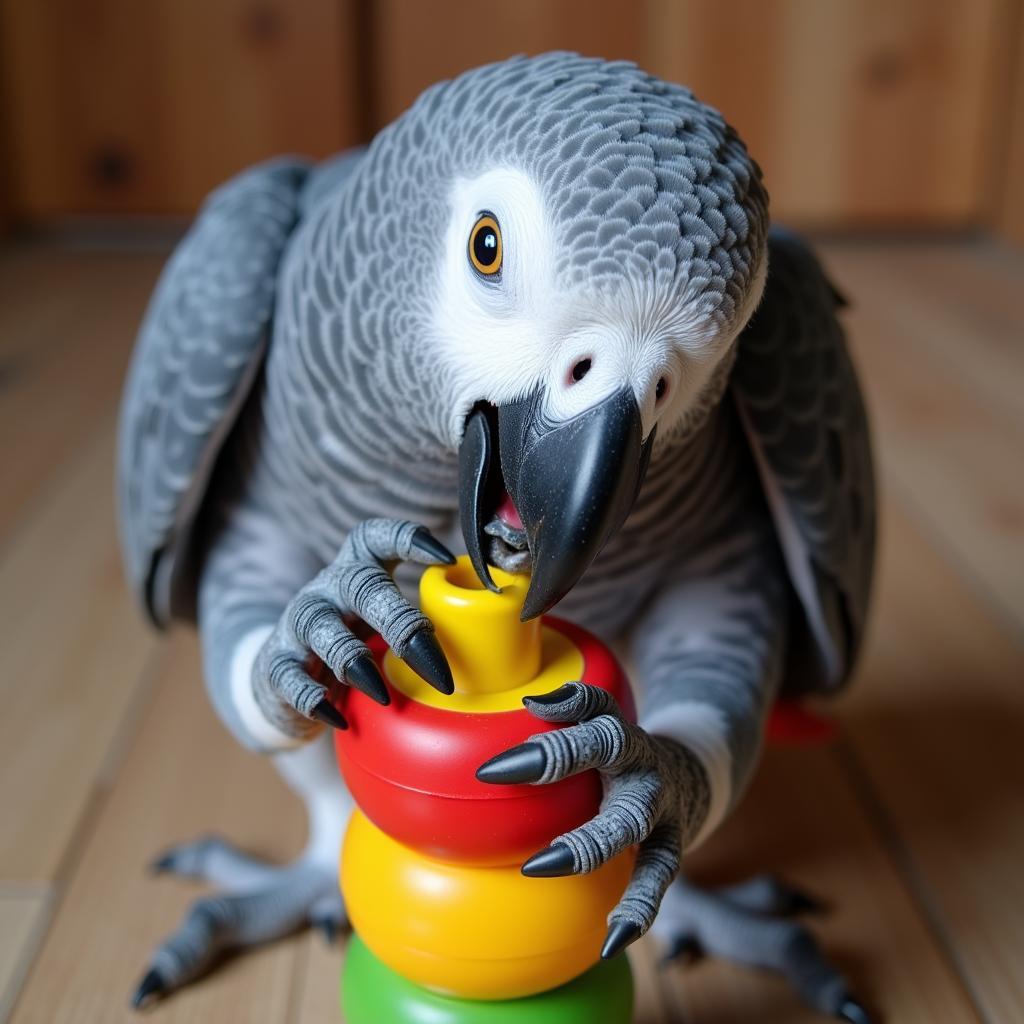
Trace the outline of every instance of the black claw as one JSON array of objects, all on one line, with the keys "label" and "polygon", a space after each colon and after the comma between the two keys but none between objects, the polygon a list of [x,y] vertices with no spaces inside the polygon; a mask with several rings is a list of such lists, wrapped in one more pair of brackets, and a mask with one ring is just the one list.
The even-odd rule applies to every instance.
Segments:
[{"label": "black claw", "polygon": [[450,667],[440,644],[430,629],[422,629],[411,637],[400,656],[415,672],[441,693],[450,694],[454,692],[454,683]]},{"label": "black claw", "polygon": [[527,696],[523,698],[523,703],[529,706],[529,704],[536,704],[546,706],[556,705],[563,702],[572,695],[574,688],[571,683],[566,683],[554,690],[543,694]]},{"label": "black claw", "polygon": [[169,872],[173,870],[175,862],[175,855],[172,850],[161,855],[152,861],[149,866],[150,872],[157,875]]},{"label": "black claw", "polygon": [[819,913],[824,909],[822,903],[810,895],[800,890],[793,890],[788,894],[787,903],[787,912],[792,914],[815,913]]},{"label": "black claw", "polygon": [[336,941],[339,929],[339,923],[334,917],[322,917],[317,918],[312,921],[313,926],[319,930],[323,935],[328,945],[334,945]]},{"label": "black claw", "polygon": [[669,945],[661,961],[663,967],[675,961],[680,961],[684,963],[690,963],[700,959],[703,954],[702,948],[693,935],[685,934],[674,938]]},{"label": "black claw", "polygon": [[871,1024],[872,1018],[860,1002],[850,995],[845,995],[835,1015],[837,1019],[847,1021],[851,1024]]},{"label": "black claw", "polygon": [[476,778],[482,782],[496,784],[518,784],[535,782],[543,775],[546,765],[546,756],[543,748],[538,743],[528,742],[503,752],[490,759],[477,769]]},{"label": "black claw", "polygon": [[556,843],[538,852],[522,865],[521,871],[523,875],[536,878],[559,877],[575,873],[575,857],[570,847],[564,843]]},{"label": "black claw", "polygon": [[166,992],[167,986],[165,981],[161,974],[155,969],[150,969],[142,979],[131,999],[131,1006],[135,1009],[139,1009],[159,998]]},{"label": "black claw", "polygon": [[344,670],[344,677],[348,683],[381,705],[386,706],[390,704],[390,694],[372,656],[364,653],[352,661]]},{"label": "black claw", "polygon": [[621,920],[615,922],[610,926],[600,955],[603,960],[610,960],[641,936],[641,928],[633,922]]},{"label": "black claw", "polygon": [[421,527],[415,531],[411,540],[412,546],[422,553],[444,564],[455,564],[456,558],[448,548],[434,537],[426,528]]},{"label": "black claw", "polygon": [[329,700],[323,699],[312,709],[311,717],[320,722],[339,730],[347,730],[348,724],[344,717],[333,705]]}]

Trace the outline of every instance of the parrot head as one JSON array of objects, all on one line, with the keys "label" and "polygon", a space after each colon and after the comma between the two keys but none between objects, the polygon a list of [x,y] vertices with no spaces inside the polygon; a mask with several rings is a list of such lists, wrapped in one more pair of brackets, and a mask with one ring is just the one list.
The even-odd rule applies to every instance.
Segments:
[{"label": "parrot head", "polygon": [[483,585],[494,588],[487,564],[532,574],[523,619],[544,613],[570,590],[625,519],[637,498],[657,436],[659,447],[694,430],[724,393],[737,337],[760,298],[766,269],[767,200],[757,167],[721,116],[684,89],[649,76],[634,66],[559,53],[489,65],[434,87],[373,144],[370,160],[401,169],[394,202],[414,211],[418,239],[407,246],[421,260],[419,280],[406,296],[417,310],[417,330],[399,329],[406,339],[416,334],[414,359],[441,368],[445,388],[436,430],[458,454],[460,521],[467,549]]}]

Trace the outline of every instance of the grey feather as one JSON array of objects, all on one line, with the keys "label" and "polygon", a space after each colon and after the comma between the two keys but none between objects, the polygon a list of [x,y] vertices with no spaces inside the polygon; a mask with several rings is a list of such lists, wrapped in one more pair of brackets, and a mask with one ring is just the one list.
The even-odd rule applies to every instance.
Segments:
[{"label": "grey feather", "polygon": [[260,366],[275,297],[278,265],[296,220],[298,196],[308,168],[301,161],[284,159],[249,169],[211,194],[196,222],[165,268],[144,322],[128,376],[121,411],[118,445],[118,497],[123,555],[134,590],[154,620],[164,625],[171,614],[172,582],[180,567],[177,563],[217,455]]},{"label": "grey feather", "polygon": [[774,228],[769,237],[769,272],[763,301],[741,337],[730,385],[757,462],[791,578],[805,616],[791,639],[786,685],[792,690],[833,690],[847,680],[863,637],[874,559],[876,521],[871,447],[865,410],[836,309],[836,293],[807,245],[791,234]]}]

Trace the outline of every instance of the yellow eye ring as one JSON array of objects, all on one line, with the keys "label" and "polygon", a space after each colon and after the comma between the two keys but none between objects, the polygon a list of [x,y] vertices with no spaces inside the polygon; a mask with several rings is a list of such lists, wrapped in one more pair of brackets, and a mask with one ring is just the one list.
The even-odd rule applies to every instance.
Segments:
[{"label": "yellow eye ring", "polygon": [[500,272],[502,264],[502,239],[500,227],[495,217],[487,212],[479,216],[470,233],[468,245],[468,253],[471,264],[478,273],[492,278]]}]

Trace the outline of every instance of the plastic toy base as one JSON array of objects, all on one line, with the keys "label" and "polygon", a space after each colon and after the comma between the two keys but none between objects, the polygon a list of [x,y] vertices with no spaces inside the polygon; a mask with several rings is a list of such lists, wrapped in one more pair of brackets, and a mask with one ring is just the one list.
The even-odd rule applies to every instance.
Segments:
[{"label": "plastic toy base", "polygon": [[479,868],[431,860],[391,839],[358,811],[353,814],[344,843],[341,874],[342,889],[352,925],[372,952],[393,970],[417,984],[457,998],[485,1000],[516,999],[563,985],[595,965],[606,933],[606,919],[627,885],[636,855],[631,849],[590,874],[557,878],[530,878],[522,875],[519,866]]},{"label": "plastic toy base", "polygon": [[624,956],[600,963],[566,985],[522,999],[492,1002],[455,999],[426,990],[402,978],[374,956],[358,937],[354,936],[349,944],[341,980],[341,1005],[345,1024],[599,1024],[629,1024],[632,1018],[633,981],[628,959]]}]

